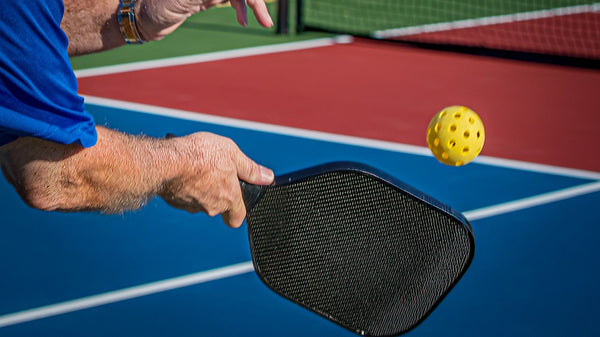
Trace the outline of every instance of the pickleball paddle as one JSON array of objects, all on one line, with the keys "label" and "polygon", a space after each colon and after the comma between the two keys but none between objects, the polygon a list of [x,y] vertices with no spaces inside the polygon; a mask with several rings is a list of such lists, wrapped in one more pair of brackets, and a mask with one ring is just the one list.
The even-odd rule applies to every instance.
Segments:
[{"label": "pickleball paddle", "polygon": [[247,213],[247,223],[252,258],[256,273],[267,286],[280,295],[360,335],[371,336],[395,336],[411,330],[424,320],[442,300],[465,273],[474,256],[474,238],[471,226],[462,215],[429,196],[369,166],[348,162],[335,162],[276,177],[272,186],[257,186],[241,182]]}]

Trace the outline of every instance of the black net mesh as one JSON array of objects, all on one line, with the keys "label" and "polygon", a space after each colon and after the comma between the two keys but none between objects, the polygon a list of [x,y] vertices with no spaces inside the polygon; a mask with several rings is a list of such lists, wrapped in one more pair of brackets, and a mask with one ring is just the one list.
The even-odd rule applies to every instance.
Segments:
[{"label": "black net mesh", "polygon": [[247,215],[253,257],[258,275],[274,291],[360,334],[379,336],[395,335],[409,330],[421,321],[447,292],[467,268],[472,256],[472,243],[469,230],[455,218],[373,177],[350,171],[325,173],[299,182],[268,188],[262,198]]},{"label": "black net mesh", "polygon": [[[297,0],[300,12],[297,24],[299,30],[320,30],[366,36],[379,39],[421,42],[433,44],[493,48],[498,50],[568,56],[596,60],[600,60],[600,6],[597,0],[302,0]],[[279,16],[278,25],[283,26],[286,21],[285,17]]]}]

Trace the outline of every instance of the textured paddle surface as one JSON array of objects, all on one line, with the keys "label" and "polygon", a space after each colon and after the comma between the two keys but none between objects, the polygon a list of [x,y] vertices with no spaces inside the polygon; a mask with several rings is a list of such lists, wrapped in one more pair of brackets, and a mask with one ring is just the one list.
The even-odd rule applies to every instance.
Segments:
[{"label": "textured paddle surface", "polygon": [[375,336],[390,336],[406,332],[422,321],[460,278],[468,266],[473,255],[473,241],[468,227],[460,220],[372,176],[352,171],[327,172],[289,184],[269,187],[255,206],[248,212],[247,219],[253,259],[257,273],[266,285],[281,295],[357,333]]}]

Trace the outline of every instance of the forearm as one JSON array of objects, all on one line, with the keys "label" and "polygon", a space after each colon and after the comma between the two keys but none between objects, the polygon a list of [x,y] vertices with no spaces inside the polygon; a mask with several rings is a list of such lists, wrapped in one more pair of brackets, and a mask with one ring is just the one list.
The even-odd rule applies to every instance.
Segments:
[{"label": "forearm", "polygon": [[[118,16],[120,0],[64,0],[65,10],[61,27],[68,37],[69,41],[68,52],[70,56],[77,56],[111,49],[125,45],[125,40],[120,30]],[[135,27],[143,41],[155,41],[163,38],[172,32],[191,15],[215,5],[223,0],[208,0],[206,5],[202,4],[204,0],[182,2],[162,0],[136,0],[133,9],[135,16]]]},{"label": "forearm", "polygon": [[64,0],[65,12],[61,23],[61,27],[65,32],[69,39],[69,45],[68,49],[69,55],[74,56],[86,54],[110,49],[124,45],[125,42],[120,32],[117,16],[120,0]]},{"label": "forearm", "polygon": [[140,207],[150,198],[159,193],[162,187],[172,174],[173,165],[177,152],[170,148],[168,141],[127,135],[98,127],[98,145],[85,149],[76,145],[63,145],[33,138],[22,138],[0,148],[0,162],[7,180],[11,182],[24,201],[33,207],[45,210],[72,211],[99,211],[107,213],[116,213]]}]

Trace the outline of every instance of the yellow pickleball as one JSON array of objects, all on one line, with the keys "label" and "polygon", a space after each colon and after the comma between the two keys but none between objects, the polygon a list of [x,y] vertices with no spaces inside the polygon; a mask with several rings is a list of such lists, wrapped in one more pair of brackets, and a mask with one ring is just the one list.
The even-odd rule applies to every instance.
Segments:
[{"label": "yellow pickleball", "polygon": [[475,112],[468,108],[463,106],[449,106],[440,111],[432,118],[427,129],[427,143],[429,148],[435,157],[442,163],[453,166],[459,166],[467,164],[477,157],[483,148],[485,139],[485,133],[483,124],[480,118]]}]

